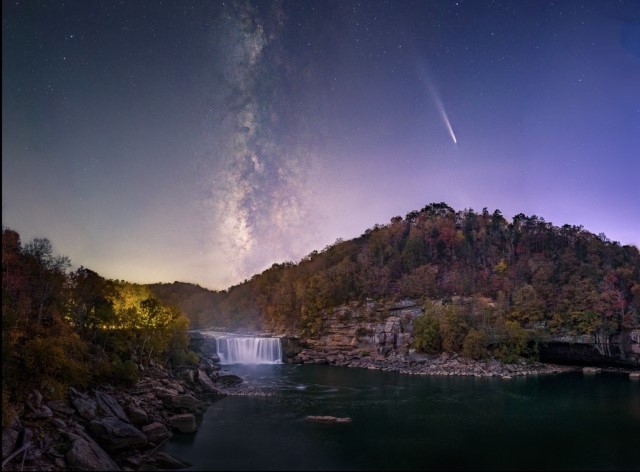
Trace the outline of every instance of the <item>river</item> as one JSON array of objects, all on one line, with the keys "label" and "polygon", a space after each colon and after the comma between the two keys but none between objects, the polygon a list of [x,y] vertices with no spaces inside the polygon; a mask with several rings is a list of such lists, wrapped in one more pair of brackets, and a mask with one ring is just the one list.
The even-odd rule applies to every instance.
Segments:
[{"label": "river", "polygon": [[[605,374],[585,376],[581,373],[506,379],[493,378],[412,376],[397,373],[319,365],[233,365],[226,368],[269,396],[228,396],[210,406],[201,419],[197,433],[190,435],[176,435],[162,449],[193,463],[191,470],[415,470],[436,469],[459,470],[640,470],[640,382],[630,380],[627,375]],[[327,415],[352,418],[351,424],[325,424],[306,421],[306,415]]]}]

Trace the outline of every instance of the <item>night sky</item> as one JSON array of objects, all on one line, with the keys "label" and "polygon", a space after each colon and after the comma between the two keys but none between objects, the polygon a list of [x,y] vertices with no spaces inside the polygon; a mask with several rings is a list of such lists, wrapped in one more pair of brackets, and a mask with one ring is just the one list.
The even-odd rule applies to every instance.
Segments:
[{"label": "night sky", "polygon": [[520,212],[539,215],[556,225],[575,224],[624,244],[640,245],[640,1],[341,1],[231,2],[195,1],[2,1],[2,224],[21,233],[23,244],[36,236],[50,239],[56,252],[107,277],[142,283],[184,281],[215,289],[227,288],[278,262],[297,260],[340,239],[358,237],[366,228],[442,200],[455,209],[500,209],[508,219]]}]

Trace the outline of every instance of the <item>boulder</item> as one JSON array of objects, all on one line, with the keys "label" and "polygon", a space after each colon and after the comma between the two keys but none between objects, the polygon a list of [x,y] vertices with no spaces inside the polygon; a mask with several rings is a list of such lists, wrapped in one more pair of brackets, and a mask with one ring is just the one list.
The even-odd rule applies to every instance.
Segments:
[{"label": "boulder", "polygon": [[158,444],[172,436],[172,434],[163,423],[155,422],[150,424],[143,427],[142,431],[146,436],[149,442],[152,442]]},{"label": "boulder", "polygon": [[176,429],[181,432],[186,433],[194,433],[197,429],[196,420],[194,415],[190,413],[185,413],[172,416],[168,419],[172,428]]},{"label": "boulder", "polygon": [[120,469],[107,453],[94,442],[76,436],[71,447],[66,456],[67,463],[71,469],[94,471],[119,471]]},{"label": "boulder", "polygon": [[243,379],[235,375],[231,374],[225,374],[223,375],[218,375],[215,380],[215,382],[227,387],[234,386],[239,384],[243,382]]},{"label": "boulder", "polygon": [[89,430],[94,438],[103,446],[112,451],[116,450],[140,447],[146,445],[148,441],[146,435],[141,431],[135,427],[115,417],[106,417],[101,419],[91,421],[89,425]]},{"label": "boulder", "polygon": [[4,459],[12,453],[16,447],[19,435],[19,432],[11,428],[3,427],[2,430],[2,459]]},{"label": "boulder", "polygon": [[26,405],[29,411],[26,416],[33,419],[47,419],[52,417],[53,413],[50,408],[42,403],[43,398],[41,393],[37,390],[34,390],[34,392],[30,393],[27,400]]},{"label": "boulder", "polygon": [[107,416],[113,416],[125,422],[130,423],[129,419],[122,408],[114,398],[110,396],[105,393],[95,390],[95,396],[97,401],[97,405],[102,409]]},{"label": "boulder", "polygon": [[145,425],[149,423],[148,415],[146,411],[134,404],[127,405],[126,411],[131,423],[138,426]]},{"label": "boulder", "polygon": [[177,410],[186,410],[193,413],[203,413],[207,406],[205,403],[198,400],[192,396],[187,394],[188,395],[181,395],[163,396],[162,399],[163,405],[167,408]]},{"label": "boulder", "polygon": [[93,420],[96,416],[97,407],[97,403],[86,394],[79,392],[72,387],[69,387],[69,396],[72,404],[78,413],[85,419],[89,420]]},{"label": "boulder", "polygon": [[198,370],[198,381],[206,391],[217,394],[221,394],[218,390],[211,379],[204,370]]}]

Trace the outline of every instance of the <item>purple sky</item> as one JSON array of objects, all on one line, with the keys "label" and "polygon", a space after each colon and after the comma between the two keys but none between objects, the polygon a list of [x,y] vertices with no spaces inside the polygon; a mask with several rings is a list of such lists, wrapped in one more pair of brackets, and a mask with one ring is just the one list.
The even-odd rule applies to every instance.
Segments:
[{"label": "purple sky", "polygon": [[341,238],[351,239],[373,225],[441,200],[458,209],[500,209],[507,218],[519,213],[539,215],[556,225],[575,224],[625,244],[640,245],[640,3],[636,1],[403,1],[167,2],[138,0],[129,2],[81,0],[2,2],[2,224],[19,232],[24,242],[36,237],[49,237],[56,251],[106,277],[145,283],[187,281],[217,290],[239,282],[279,261],[296,260]]}]

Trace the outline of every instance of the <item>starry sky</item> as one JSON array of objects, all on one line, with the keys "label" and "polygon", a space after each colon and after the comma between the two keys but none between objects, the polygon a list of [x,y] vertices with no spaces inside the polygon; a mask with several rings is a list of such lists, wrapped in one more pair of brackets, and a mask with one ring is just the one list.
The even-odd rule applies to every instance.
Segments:
[{"label": "starry sky", "polygon": [[18,231],[24,243],[38,236],[50,239],[56,252],[106,277],[142,283],[184,281],[222,290],[278,262],[297,260],[336,241],[360,236],[366,228],[442,200],[455,209],[500,209],[508,219],[519,213],[541,216],[556,225],[575,224],[624,244],[640,245],[640,1],[625,1],[468,1],[222,1],[2,0],[2,225]]}]

